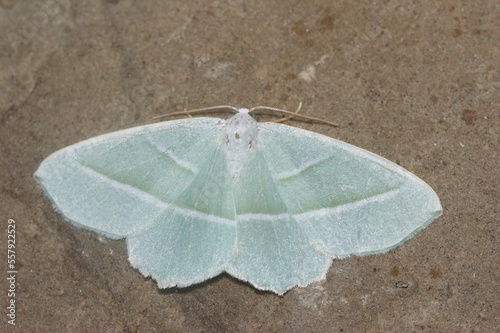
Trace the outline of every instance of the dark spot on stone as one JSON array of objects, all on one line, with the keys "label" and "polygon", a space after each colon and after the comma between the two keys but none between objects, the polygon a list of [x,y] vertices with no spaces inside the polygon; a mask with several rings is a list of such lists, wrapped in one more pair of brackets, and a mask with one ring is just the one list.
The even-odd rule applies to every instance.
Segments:
[{"label": "dark spot on stone", "polygon": [[393,266],[390,271],[390,274],[395,277],[396,276],[400,275],[399,274],[399,270],[397,266]]},{"label": "dark spot on stone", "polygon": [[334,24],[334,17],[329,12],[325,11],[322,17],[318,20],[318,24],[320,28],[319,30],[322,32],[330,31],[333,30]]},{"label": "dark spot on stone", "polygon": [[452,31],[452,36],[456,38],[461,36],[462,35],[462,31],[460,29],[456,28]]},{"label": "dark spot on stone", "polygon": [[12,118],[16,116],[17,116],[17,108],[15,105],[11,105],[7,110],[0,118],[0,123],[4,124],[6,123]]},{"label": "dark spot on stone", "polygon": [[284,93],[279,96],[279,100],[282,102],[286,102],[288,100],[289,96],[289,95]]},{"label": "dark spot on stone", "polygon": [[307,34],[309,30],[306,26],[304,22],[305,21],[300,20],[293,23],[292,31],[296,34],[302,37],[303,36]]},{"label": "dark spot on stone", "polygon": [[430,101],[434,104],[436,104],[438,101],[438,97],[434,95],[433,94],[430,98]]},{"label": "dark spot on stone", "polygon": [[477,112],[473,110],[467,109],[465,109],[462,114],[462,119],[466,124],[467,125],[474,125],[474,124],[477,119]]},{"label": "dark spot on stone", "polygon": [[441,279],[442,277],[442,273],[439,269],[435,268],[432,268],[429,272],[429,276],[433,279]]}]

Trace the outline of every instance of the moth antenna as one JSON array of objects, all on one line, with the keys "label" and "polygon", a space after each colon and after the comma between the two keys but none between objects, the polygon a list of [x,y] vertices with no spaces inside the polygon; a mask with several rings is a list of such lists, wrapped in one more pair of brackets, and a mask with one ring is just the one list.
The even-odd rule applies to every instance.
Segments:
[{"label": "moth antenna", "polygon": [[191,118],[192,118],[191,114],[202,113],[207,113],[207,111],[214,112],[228,112],[228,111],[236,113],[238,112],[238,108],[231,106],[226,105],[222,105],[220,106],[216,106],[200,108],[199,109],[187,110],[176,112],[166,114],[162,115],[154,116],[153,119],[157,119],[161,118],[174,116],[181,115],[186,115]]},{"label": "moth antenna", "polygon": [[278,108],[265,106],[258,106],[251,108],[249,112],[258,111],[270,111],[282,113],[288,115],[271,121],[269,122],[274,122],[278,123],[286,121],[294,117],[309,120],[316,122],[327,124],[335,127],[339,126],[339,124],[332,122],[319,118],[304,115],[299,113],[302,106],[302,102],[300,102],[297,110],[293,112],[286,110]]}]

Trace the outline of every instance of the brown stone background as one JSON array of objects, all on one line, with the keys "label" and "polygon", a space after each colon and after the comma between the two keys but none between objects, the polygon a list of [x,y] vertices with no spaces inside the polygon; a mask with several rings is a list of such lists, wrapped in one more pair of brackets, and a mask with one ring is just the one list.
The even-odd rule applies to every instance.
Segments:
[{"label": "brown stone background", "polygon": [[[1,161],[0,202],[2,215],[1,252],[1,331],[44,332],[500,332],[499,113],[500,5],[498,1],[303,1],[216,1],[48,0],[32,1],[0,0],[0,119]],[[154,122],[151,117],[168,112],[222,104],[241,106],[268,105],[294,109],[301,100],[304,104],[302,113],[341,123],[338,128],[293,120],[288,123],[349,142],[393,160],[428,182],[441,198],[445,214],[409,242],[387,254],[335,261],[323,283],[290,291],[283,297],[260,291],[225,275],[191,288],[160,291],[153,282],[128,265],[125,242],[107,240],[73,226],[56,214],[31,175],[43,159],[60,148],[100,134]],[[8,217],[17,221],[17,315],[16,326],[7,325],[6,241]]]}]

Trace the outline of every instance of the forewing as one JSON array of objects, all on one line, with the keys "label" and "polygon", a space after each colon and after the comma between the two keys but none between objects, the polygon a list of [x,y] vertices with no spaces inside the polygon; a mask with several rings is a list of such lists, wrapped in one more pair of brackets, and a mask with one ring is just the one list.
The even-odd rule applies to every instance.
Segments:
[{"label": "forewing", "polygon": [[44,160],[34,175],[37,180],[46,191],[57,209],[68,219],[74,223],[113,238],[120,238],[139,232],[165,213],[193,181],[203,166],[216,154],[220,141],[223,121],[213,118],[196,118],[148,125],[116,132],[90,139],[68,147],[54,153]]},{"label": "forewing", "polygon": [[395,164],[377,155],[340,141],[311,132],[280,124],[262,123],[259,126],[259,148],[268,164],[273,181],[285,204],[306,235],[323,250],[332,256],[341,258],[352,254],[363,255],[388,251],[412,236],[440,215],[442,210],[438,197],[427,184],[409,172]]}]

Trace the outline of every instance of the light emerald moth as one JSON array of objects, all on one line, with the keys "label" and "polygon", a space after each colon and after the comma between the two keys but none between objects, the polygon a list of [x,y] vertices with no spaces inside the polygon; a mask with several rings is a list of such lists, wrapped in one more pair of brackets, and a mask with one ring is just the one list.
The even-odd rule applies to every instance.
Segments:
[{"label": "light emerald moth", "polygon": [[262,290],[268,290],[281,295],[295,286],[303,287],[325,278],[333,259],[382,253],[391,250],[410,238],[443,213],[438,197],[429,185],[405,169],[373,153],[323,135],[278,123],[258,122],[248,114],[256,109],[230,108],[238,113],[227,120],[203,117],[169,121],[132,128],[92,138],[57,151],[43,161],[34,176],[44,189],[58,211],[70,222],[113,239],[126,239],[130,263],[145,276],[152,276],[160,288],[185,287],[202,282],[225,272]]}]

